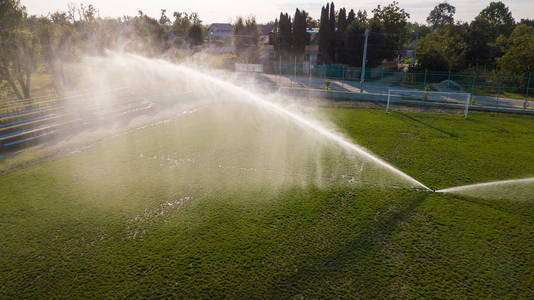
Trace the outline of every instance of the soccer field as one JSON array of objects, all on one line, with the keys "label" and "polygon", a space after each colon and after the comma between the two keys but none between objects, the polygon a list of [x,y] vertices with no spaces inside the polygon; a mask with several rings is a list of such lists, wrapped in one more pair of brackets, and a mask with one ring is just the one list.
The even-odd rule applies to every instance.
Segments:
[{"label": "soccer field", "polygon": [[[532,183],[523,183],[511,193],[501,192],[508,187],[459,195],[424,191],[394,174],[291,122],[259,111],[254,107],[224,103],[200,109],[166,122],[120,135],[66,155],[54,156],[2,174],[0,180],[0,298],[60,297],[65,298],[127,297],[240,298],[398,297],[403,298],[530,298],[534,296],[534,200]],[[467,121],[460,115],[399,111],[386,115],[383,109],[353,108],[321,108],[311,112],[330,122],[333,129],[434,190],[489,181],[534,177],[534,117],[473,112]],[[25,154],[21,153],[1,162],[5,167]]]}]

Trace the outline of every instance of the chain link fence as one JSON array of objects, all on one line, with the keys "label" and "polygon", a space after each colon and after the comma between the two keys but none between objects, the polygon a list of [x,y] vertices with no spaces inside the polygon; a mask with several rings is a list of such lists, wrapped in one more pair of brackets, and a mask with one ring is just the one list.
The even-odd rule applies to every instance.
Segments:
[{"label": "chain link fence", "polygon": [[479,74],[473,73],[443,72],[424,70],[397,71],[380,67],[366,69],[364,78],[365,86],[361,84],[362,74],[362,69],[357,67],[351,67],[336,65],[312,65],[307,62],[296,62],[272,61],[264,69],[266,73],[287,77],[292,81],[305,87],[316,88],[327,88],[327,81],[337,83],[337,85],[332,85],[331,89],[345,90],[351,92],[356,92],[361,89],[368,93],[387,94],[387,88],[399,88],[446,92],[460,92],[473,93],[473,105],[516,108],[523,109],[534,109],[534,86],[534,78],[531,74],[514,76],[492,73]]}]

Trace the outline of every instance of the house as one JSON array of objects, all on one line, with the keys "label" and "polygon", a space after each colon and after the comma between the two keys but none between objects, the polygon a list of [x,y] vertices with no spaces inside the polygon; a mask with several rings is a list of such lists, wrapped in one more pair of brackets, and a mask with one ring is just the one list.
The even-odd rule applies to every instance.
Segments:
[{"label": "house", "polygon": [[272,44],[271,39],[272,41],[273,36],[274,32],[273,34],[274,26],[272,25],[261,25],[260,30],[260,40],[261,44],[265,45]]},{"label": "house", "polygon": [[227,23],[214,23],[209,26],[209,27],[207,31],[209,41],[214,41],[220,40],[224,41],[230,41],[232,38],[232,32],[233,28],[231,24]]}]

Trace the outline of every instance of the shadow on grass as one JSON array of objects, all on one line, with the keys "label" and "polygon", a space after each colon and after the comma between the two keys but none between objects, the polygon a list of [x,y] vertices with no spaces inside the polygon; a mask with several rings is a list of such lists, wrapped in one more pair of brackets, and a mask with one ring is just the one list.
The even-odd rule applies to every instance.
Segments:
[{"label": "shadow on grass", "polygon": [[451,137],[453,137],[455,138],[459,137],[458,134],[444,130],[440,128],[434,126],[420,120],[402,112],[396,112],[400,115],[406,118],[423,125],[427,127],[438,131]]},{"label": "shadow on grass", "polygon": [[367,230],[354,239],[326,253],[310,251],[308,255],[303,256],[296,272],[279,277],[271,289],[272,294],[265,296],[276,298],[291,295],[310,297],[335,297],[350,294],[357,298],[360,291],[364,293],[363,298],[387,297],[387,289],[391,275],[389,267],[380,253],[389,238],[393,236],[400,228],[400,223],[408,219],[430,194],[423,193],[417,195],[407,202],[400,209],[392,211],[385,216],[378,218]]}]

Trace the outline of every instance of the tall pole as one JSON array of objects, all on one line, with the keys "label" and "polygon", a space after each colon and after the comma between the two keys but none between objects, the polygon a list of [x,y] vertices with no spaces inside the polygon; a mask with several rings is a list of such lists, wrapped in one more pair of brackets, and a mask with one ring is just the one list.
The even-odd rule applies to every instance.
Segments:
[{"label": "tall pole", "polygon": [[281,55],[279,55],[279,83],[280,87],[282,84],[281,80],[282,70],[282,64]]},{"label": "tall pole", "polygon": [[297,56],[295,56],[294,59],[294,80],[297,81],[296,79],[297,73]]},{"label": "tall pole", "polygon": [[525,100],[523,105],[524,107],[524,109],[526,109],[528,105],[529,90],[531,79],[531,75],[532,75],[530,72],[528,78],[527,83],[525,95]]},{"label": "tall pole", "polygon": [[414,48],[413,63],[414,66],[416,64],[417,48],[419,33],[417,29],[416,31],[416,36]]},{"label": "tall pole", "polygon": [[308,89],[312,88],[311,87],[311,55],[309,55],[309,67],[308,82]]},{"label": "tall pole", "polygon": [[366,60],[367,52],[368,40],[369,30],[368,27],[365,31],[365,36],[364,51],[362,65],[361,77],[360,86],[360,93],[364,92],[363,91],[363,87],[365,80],[365,76]]}]

